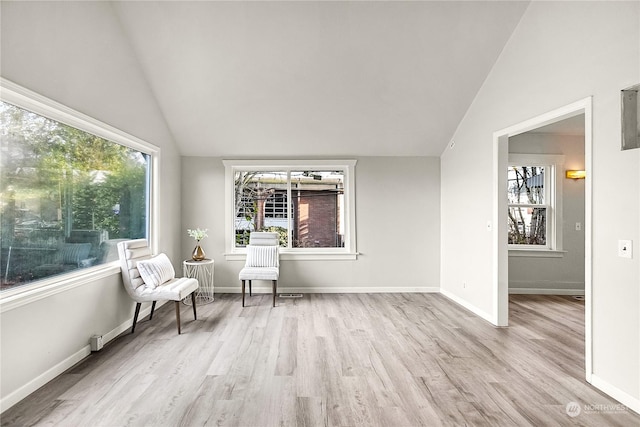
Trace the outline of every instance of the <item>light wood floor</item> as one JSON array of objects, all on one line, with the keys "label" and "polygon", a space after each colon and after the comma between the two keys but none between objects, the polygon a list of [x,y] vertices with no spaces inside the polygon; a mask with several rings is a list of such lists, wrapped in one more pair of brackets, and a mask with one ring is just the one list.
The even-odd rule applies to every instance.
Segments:
[{"label": "light wood floor", "polygon": [[619,404],[584,382],[584,304],[569,297],[511,296],[509,328],[496,328],[438,294],[307,294],[301,299],[279,299],[277,308],[271,308],[270,295],[253,296],[243,310],[238,294],[216,295],[215,303],[198,307],[199,319],[194,322],[189,306],[182,307],[183,335],[177,336],[173,303],[161,307],[152,321],[142,320],[133,336],[126,333],[3,414],[2,425],[110,426],[199,426],[204,425],[257,426],[435,426],[439,425],[474,426],[639,426],[640,416],[627,409],[584,411],[574,419],[566,414],[567,403],[576,402],[582,408]]}]

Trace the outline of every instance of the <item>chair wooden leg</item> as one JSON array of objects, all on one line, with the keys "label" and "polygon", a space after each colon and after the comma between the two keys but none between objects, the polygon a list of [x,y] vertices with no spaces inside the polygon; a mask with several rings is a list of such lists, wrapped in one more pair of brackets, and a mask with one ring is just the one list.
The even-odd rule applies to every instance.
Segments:
[{"label": "chair wooden leg", "polygon": [[179,301],[175,301],[176,318],[178,330],[178,334],[181,334],[180,314],[180,303]]},{"label": "chair wooden leg", "polygon": [[156,305],[156,301],[153,301],[152,303],[150,316],[149,319],[150,320],[152,320],[153,315]]},{"label": "chair wooden leg", "polygon": [[192,304],[194,316],[194,320],[197,320],[196,307],[196,305],[195,290],[191,295]]},{"label": "chair wooden leg", "polygon": [[249,289],[249,295],[251,298],[252,294],[252,281],[250,280],[248,281]]},{"label": "chair wooden leg", "polygon": [[242,280],[241,290],[242,294],[242,307],[246,306],[245,305],[245,280]]},{"label": "chair wooden leg", "polygon": [[275,307],[276,300],[277,288],[277,280],[273,280],[273,292],[273,307]]},{"label": "chair wooden leg", "polygon": [[141,303],[137,303],[136,305],[133,322],[131,333],[133,334],[134,333],[137,320],[141,306]]}]

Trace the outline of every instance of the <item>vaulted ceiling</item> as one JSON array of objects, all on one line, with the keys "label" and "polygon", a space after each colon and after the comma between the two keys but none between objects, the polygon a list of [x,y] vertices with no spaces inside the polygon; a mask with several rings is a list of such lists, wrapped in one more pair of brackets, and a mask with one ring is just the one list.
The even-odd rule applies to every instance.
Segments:
[{"label": "vaulted ceiling", "polygon": [[243,156],[402,155],[440,155],[518,22],[526,7],[527,2],[326,2],[118,2],[113,5],[183,155]]},{"label": "vaulted ceiling", "polygon": [[113,1],[111,6],[181,154],[189,156],[253,157],[262,156],[288,157],[372,155],[440,155],[447,144],[527,7],[527,1],[317,2]]}]

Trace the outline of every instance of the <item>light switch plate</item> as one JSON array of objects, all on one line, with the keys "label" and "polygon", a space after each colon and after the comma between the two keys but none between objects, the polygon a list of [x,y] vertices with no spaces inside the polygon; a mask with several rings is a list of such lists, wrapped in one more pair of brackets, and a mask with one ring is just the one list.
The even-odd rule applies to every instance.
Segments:
[{"label": "light switch plate", "polygon": [[624,258],[632,258],[633,254],[632,240],[619,240],[618,243],[618,256]]}]

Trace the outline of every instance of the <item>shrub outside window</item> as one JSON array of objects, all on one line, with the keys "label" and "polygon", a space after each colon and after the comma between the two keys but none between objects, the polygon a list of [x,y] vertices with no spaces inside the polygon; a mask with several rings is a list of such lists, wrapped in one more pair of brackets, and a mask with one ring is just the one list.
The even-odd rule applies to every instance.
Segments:
[{"label": "shrub outside window", "polygon": [[147,238],[149,234],[149,201],[151,155],[33,112],[8,102],[0,101],[0,256],[1,288],[3,293],[46,279],[117,260],[116,243],[121,240],[135,238]]}]

